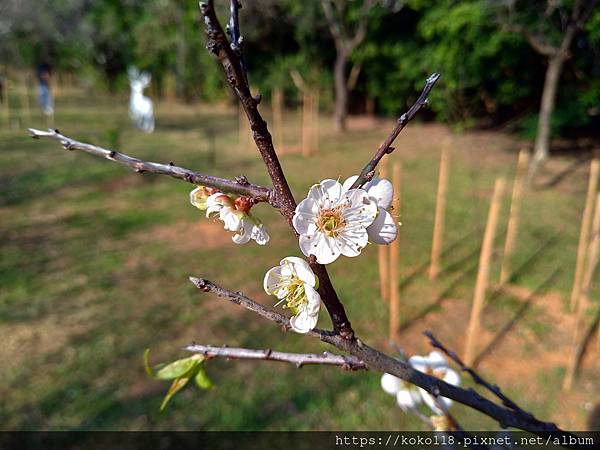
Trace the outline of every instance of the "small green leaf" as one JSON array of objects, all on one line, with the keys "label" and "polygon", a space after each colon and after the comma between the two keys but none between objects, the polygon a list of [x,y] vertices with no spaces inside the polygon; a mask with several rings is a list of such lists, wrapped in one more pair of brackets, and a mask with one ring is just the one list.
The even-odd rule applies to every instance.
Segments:
[{"label": "small green leaf", "polygon": [[191,373],[181,377],[179,377],[173,380],[173,382],[170,387],[161,404],[160,408],[160,412],[164,411],[171,398],[187,384],[191,377]]},{"label": "small green leaf", "polygon": [[149,362],[149,354],[150,350],[148,347],[144,352],[143,359],[144,367],[146,372],[150,377],[154,378],[155,376],[154,370],[150,367]]},{"label": "small green leaf", "polygon": [[213,384],[202,365],[200,365],[196,374],[195,378],[196,385],[202,389],[209,389],[213,387]]},{"label": "small green leaf", "polygon": [[161,368],[156,370],[155,378],[165,380],[178,378],[184,375],[202,361],[195,354],[194,356],[178,360],[168,364]]}]

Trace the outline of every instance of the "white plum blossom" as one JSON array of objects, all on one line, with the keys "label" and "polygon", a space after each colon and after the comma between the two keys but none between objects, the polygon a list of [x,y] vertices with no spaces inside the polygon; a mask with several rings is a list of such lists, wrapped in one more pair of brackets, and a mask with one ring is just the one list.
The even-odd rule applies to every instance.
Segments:
[{"label": "white plum blossom", "polygon": [[[395,240],[397,236],[397,225],[393,217],[389,211],[393,198],[393,185],[389,180],[382,178],[376,177],[364,184],[362,189],[366,191],[373,202],[375,202],[378,208],[378,213],[376,219],[367,229],[370,242],[377,244],[389,244]],[[345,180],[342,187],[348,191],[359,176],[355,175]]]},{"label": "white plum blossom", "polygon": [[[440,352],[434,351],[426,356],[414,356],[409,359],[409,362],[415,369],[441,379],[447,383],[454,386],[459,386],[461,381],[460,376],[457,372],[450,368],[446,359]],[[425,404],[435,413],[440,415],[449,409],[452,404],[452,400],[444,397],[434,397],[424,389],[419,388]]]},{"label": "white plum blossom", "polygon": [[206,203],[209,196],[217,192],[215,189],[204,186],[198,186],[190,192],[190,203],[197,208],[203,211],[206,210],[207,206]]},{"label": "white plum blossom", "polygon": [[370,199],[368,193],[362,189],[345,189],[337,180],[326,179],[310,188],[307,198],[303,200],[297,205],[293,219],[293,226],[299,234],[299,244],[302,251],[306,256],[314,255],[320,264],[328,264],[334,261],[341,255],[352,257],[358,256],[369,240],[367,229],[374,221],[378,211],[376,203]]},{"label": "white plum blossom", "polygon": [[421,394],[417,386],[406,382],[403,380],[391,374],[385,373],[381,379],[381,386],[384,391],[390,395],[395,396],[398,405],[403,411],[407,412],[416,409],[423,401]]},{"label": "white plum blossom", "polygon": [[[399,406],[404,412],[416,409],[422,403],[426,404],[434,414],[441,415],[451,407],[453,401],[444,397],[439,397],[435,398],[425,390],[412,384],[408,383],[393,375],[386,373],[381,377],[381,386],[384,391],[391,395],[395,395]],[[408,359],[408,363],[415,369],[438,378],[452,385],[456,386],[460,385],[460,378],[459,374],[448,366],[448,362],[442,354],[436,351],[432,351],[428,356],[414,356]]]},{"label": "white plum blossom", "polygon": [[281,261],[279,266],[273,267],[265,274],[264,283],[264,290],[270,295],[275,295],[278,300],[276,306],[285,302],[284,308],[288,308],[295,314],[290,320],[291,328],[298,333],[304,334],[314,329],[317,324],[321,301],[321,297],[316,290],[318,286],[318,279],[306,261],[297,257],[286,257]]},{"label": "white plum blossom", "polygon": [[241,206],[241,202],[238,202],[239,199],[234,200],[229,196],[220,192],[216,192],[208,197],[205,204],[206,216],[210,218],[217,218],[223,222],[226,230],[234,232],[232,239],[235,244],[244,244],[254,239],[260,245],[264,245],[268,242],[270,238],[265,228],[259,219],[255,217],[248,212],[246,207]]}]

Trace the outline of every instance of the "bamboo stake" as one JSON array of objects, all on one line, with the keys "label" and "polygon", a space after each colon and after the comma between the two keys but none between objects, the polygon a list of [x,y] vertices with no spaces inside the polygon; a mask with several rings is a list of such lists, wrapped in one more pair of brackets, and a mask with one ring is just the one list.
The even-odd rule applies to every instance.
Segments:
[{"label": "bamboo stake", "polygon": [[[390,256],[390,274],[389,278],[390,286],[390,312],[389,335],[390,342],[394,343],[398,342],[398,334],[400,322],[399,307],[400,309],[399,280],[399,248],[400,232],[397,237],[389,246]],[[393,164],[393,177],[394,199],[392,204],[394,216],[400,217],[401,198],[401,164],[396,162]]]},{"label": "bamboo stake", "polygon": [[498,220],[505,183],[504,178],[498,178],[495,183],[481,250],[479,262],[479,266],[476,283],[472,308],[467,333],[465,352],[465,361],[466,365],[471,365],[475,358],[475,346],[480,337],[480,330],[481,312],[483,308],[488,281],[489,276],[490,262]]},{"label": "bamboo stake", "polygon": [[434,225],[432,241],[431,260],[429,270],[429,278],[432,280],[436,279],[440,271],[440,266],[441,254],[443,246],[443,236],[446,202],[449,166],[449,142],[448,140],[443,143],[441,153],[438,186],[436,201],[436,205]]},{"label": "bamboo stake", "polygon": [[281,151],[283,147],[283,105],[283,94],[281,88],[274,88],[272,91],[272,102],[273,126],[273,131],[275,140],[275,144],[277,148]]},{"label": "bamboo stake", "polygon": [[581,284],[585,266],[586,252],[588,247],[589,233],[595,198],[598,187],[598,175],[600,171],[600,161],[595,157],[590,164],[590,171],[586,201],[582,219],[575,271],[575,275],[573,285],[570,302],[571,311],[576,311],[581,289]]},{"label": "bamboo stake", "polygon": [[573,332],[572,348],[566,373],[563,383],[563,389],[568,392],[572,387],[579,363],[583,355],[585,344],[584,324],[587,310],[589,306],[589,293],[593,276],[597,266],[598,260],[598,254],[600,246],[600,193],[596,196],[594,216],[592,226],[592,234],[587,251],[587,264],[586,271],[583,277],[577,305],[576,323]]},{"label": "bamboo stake", "polygon": [[523,190],[524,178],[529,162],[530,156],[528,150],[522,149],[519,153],[512,193],[508,223],[501,266],[500,281],[501,286],[509,280],[511,273],[511,258],[514,250],[518,231],[521,200],[521,195]]},{"label": "bamboo stake", "polygon": [[[389,259],[390,253],[388,247],[385,245],[378,245],[378,261],[379,271],[380,293],[381,296],[384,301],[389,301],[389,290],[390,286],[389,275]],[[380,178],[387,178],[387,157],[380,162]]]},{"label": "bamboo stake", "polygon": [[308,89],[303,90],[302,117],[302,129],[301,133],[302,147],[302,152],[303,156],[310,156],[311,152],[311,121],[312,105],[311,107],[312,98]]}]

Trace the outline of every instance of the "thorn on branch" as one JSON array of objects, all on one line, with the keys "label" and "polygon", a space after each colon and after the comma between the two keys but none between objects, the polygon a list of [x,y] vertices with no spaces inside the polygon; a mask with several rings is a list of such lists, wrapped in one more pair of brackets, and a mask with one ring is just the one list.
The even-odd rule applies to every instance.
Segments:
[{"label": "thorn on branch", "polygon": [[253,99],[256,105],[258,105],[260,104],[262,99],[262,95],[260,94],[258,94],[254,96]]}]

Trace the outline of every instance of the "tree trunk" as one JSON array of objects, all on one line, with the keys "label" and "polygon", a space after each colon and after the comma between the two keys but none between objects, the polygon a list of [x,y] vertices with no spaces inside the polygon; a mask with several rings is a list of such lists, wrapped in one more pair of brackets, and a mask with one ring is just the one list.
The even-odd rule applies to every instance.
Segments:
[{"label": "tree trunk", "polygon": [[338,49],[334,69],[335,93],[335,113],[334,118],[337,131],[345,131],[348,105],[348,96],[346,74],[345,70],[348,59],[347,53],[345,51]]},{"label": "tree trunk", "polygon": [[564,54],[560,53],[555,56],[551,56],[548,61],[548,66],[546,72],[539,115],[537,131],[534,147],[533,160],[530,167],[529,174],[529,179],[532,179],[540,165],[547,160],[549,154],[549,150],[551,138],[551,120],[555,105],[558,84],[560,79],[565,58]]}]

